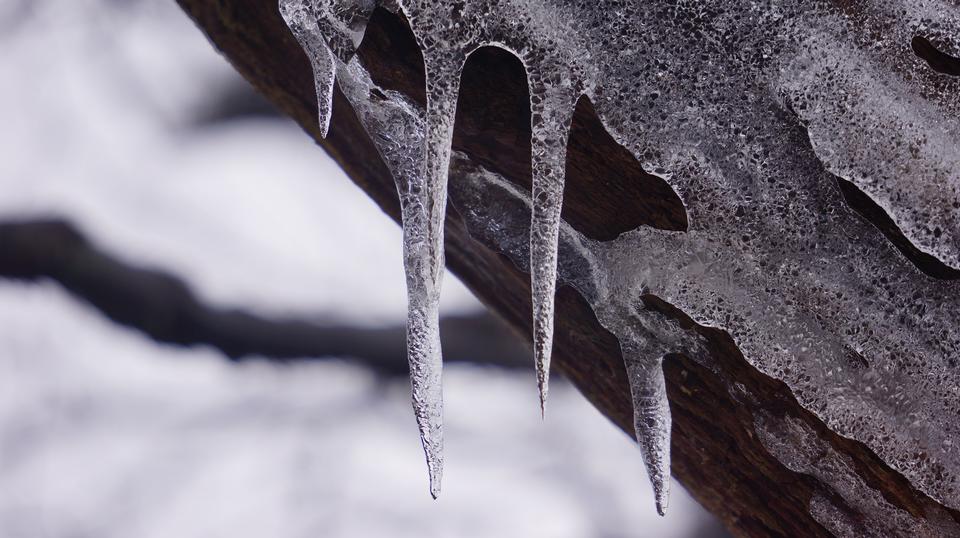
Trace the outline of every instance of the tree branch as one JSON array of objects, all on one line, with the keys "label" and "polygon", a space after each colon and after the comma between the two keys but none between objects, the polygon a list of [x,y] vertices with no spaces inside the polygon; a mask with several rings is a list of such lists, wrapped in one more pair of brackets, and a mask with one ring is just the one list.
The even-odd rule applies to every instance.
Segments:
[{"label": "tree branch", "polygon": [[[183,281],[166,273],[132,266],[114,259],[94,246],[67,222],[59,220],[0,222],[0,276],[23,280],[52,279],[117,323],[139,330],[158,342],[184,346],[210,345],[235,360],[257,356],[277,360],[296,360],[332,357],[350,357],[368,366],[381,375],[404,376],[408,371],[405,355],[405,329],[402,325],[379,328],[362,328],[347,326],[327,326],[305,321],[268,319],[245,311],[216,309],[201,303]],[[501,321],[488,314],[445,317],[441,320],[444,349],[448,350],[448,361],[476,363],[507,368],[527,368],[531,362],[527,351]]]}]

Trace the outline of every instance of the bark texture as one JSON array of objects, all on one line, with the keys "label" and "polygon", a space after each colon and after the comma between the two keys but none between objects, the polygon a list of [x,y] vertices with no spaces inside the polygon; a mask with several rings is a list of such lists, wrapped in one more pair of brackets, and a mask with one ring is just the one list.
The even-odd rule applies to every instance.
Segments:
[{"label": "bark texture", "polygon": [[[837,500],[839,494],[814,477],[791,471],[767,452],[754,431],[757,416],[803,422],[835,451],[851,459],[862,479],[895,506],[921,519],[936,513],[960,521],[960,516],[919,492],[862,444],[835,435],[817,417],[800,407],[786,385],[759,372],[745,361],[727,333],[697,326],[709,339],[718,371],[709,371],[683,356],[671,356],[664,365],[673,419],[672,470],[674,477],[735,534],[743,536],[831,536],[810,514],[809,501],[815,495]],[[177,0],[219,50],[259,90],[302,126],[382,209],[399,222],[399,208],[395,184],[343,96],[336,91],[330,136],[322,141],[316,119],[316,102],[309,62],[279,16],[276,0]],[[587,100],[579,102],[571,135],[563,216],[576,230],[603,241],[643,224],[676,231],[686,229],[686,213],[675,193],[661,180],[644,172],[630,154],[607,135]],[[473,54],[464,73],[453,149],[525,188],[530,188],[530,128],[524,72],[518,60],[494,48]],[[570,287],[558,289],[554,364],[602,413],[628,433],[633,430],[630,394],[617,340],[599,324],[586,302]],[[447,264],[486,305],[529,339],[531,320],[529,278],[504,256],[469,237],[454,207],[449,208],[446,226]],[[403,19],[380,9],[374,15],[359,54],[376,83],[424,103],[422,58]],[[696,325],[681,312],[651,296],[647,306],[660,309],[691,326]],[[848,520],[869,529],[870,521],[849,505]],[[535,390],[531,357],[531,390]]]}]

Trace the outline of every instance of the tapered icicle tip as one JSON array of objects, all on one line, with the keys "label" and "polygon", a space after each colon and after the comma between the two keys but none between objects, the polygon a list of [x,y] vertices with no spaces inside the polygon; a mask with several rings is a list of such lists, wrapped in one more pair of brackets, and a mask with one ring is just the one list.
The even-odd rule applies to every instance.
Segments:
[{"label": "tapered icicle tip", "polygon": [[314,77],[318,108],[318,121],[321,137],[326,138],[329,128],[332,106],[333,85],[335,81],[335,74],[336,66],[334,57],[324,39],[317,22],[317,14],[309,3],[303,0],[279,0],[279,12],[310,61]]},{"label": "tapered icicle tip", "polygon": [[443,464],[442,395],[441,371],[442,367],[439,344],[439,336],[436,317],[428,314],[425,318],[415,311],[408,322],[408,349],[413,397],[413,406],[428,469],[430,495],[435,499],[440,495]]},{"label": "tapered icicle tip", "polygon": [[439,497],[441,492],[442,472],[442,455],[438,462],[435,454],[431,454],[429,449],[425,444],[424,448],[427,453],[427,459],[429,478],[429,488],[430,494],[433,500],[437,500]]},{"label": "tapered icicle tip", "polygon": [[318,120],[318,125],[320,130],[320,134],[321,138],[326,139],[328,135],[330,123],[329,116],[325,119],[321,114]]},{"label": "tapered icicle tip", "polygon": [[[638,438],[645,461],[646,467],[654,494],[656,509],[660,516],[664,516],[669,505],[670,487],[670,455],[669,450],[670,428],[670,418],[668,413],[665,418],[666,422],[660,421],[660,425],[645,429],[643,433],[637,432]],[[644,439],[639,439],[642,434]]]},{"label": "tapered icicle tip", "polygon": [[435,501],[439,498],[441,490],[441,478],[439,475],[435,476],[431,471],[430,482],[430,492],[431,496]]},{"label": "tapered icicle tip", "polygon": [[660,420],[648,418],[644,421],[648,424],[643,428],[638,428],[636,432],[650,482],[653,490],[656,509],[660,516],[664,516],[669,505],[670,487],[670,461],[669,444],[670,434],[669,413],[665,417],[661,416]]},{"label": "tapered icicle tip", "polygon": [[669,503],[669,481],[665,481],[662,485],[663,487],[658,490],[655,487],[655,498],[656,510],[661,517],[665,516]]},{"label": "tapered icicle tip", "polygon": [[442,411],[442,395],[440,390],[439,369],[421,362],[415,366],[411,361],[411,371],[426,367],[428,374],[412,377],[414,396],[414,409],[417,421],[428,470],[429,490],[433,500],[440,496],[443,468]]},{"label": "tapered icicle tip", "polygon": [[[439,331],[439,317],[436,300],[438,296],[422,286],[423,281],[415,278],[410,280],[409,299],[410,303],[407,326],[407,350],[410,373],[412,404],[428,470],[430,493],[435,498],[439,495],[443,466],[443,428],[442,362]],[[406,270],[411,271],[414,266],[408,266]],[[410,231],[406,228],[405,235]]]},{"label": "tapered icicle tip", "polygon": [[[534,355],[536,366],[540,403],[541,419],[545,421],[545,412],[549,389],[549,379],[553,341],[555,309],[554,304],[554,297],[556,286],[557,235],[555,230],[559,224],[549,226],[547,236],[551,241],[545,244],[536,244],[531,239],[531,264],[534,268],[531,278],[531,286],[533,294]],[[538,226],[536,217],[532,226]],[[546,270],[541,268],[545,260]],[[532,239],[537,234],[531,234]]]},{"label": "tapered icicle tip", "polygon": [[318,33],[313,40],[316,44],[314,53],[310,56],[314,73],[318,112],[318,124],[322,138],[326,138],[328,134],[332,115],[332,103],[336,69],[334,56],[327,46],[323,42]]},{"label": "tapered icicle tip", "polygon": [[670,459],[671,416],[662,367],[662,359],[642,355],[635,350],[624,349],[624,356],[633,401],[635,434],[654,493],[657,512],[663,517],[668,506],[670,486]]},{"label": "tapered icicle tip", "polygon": [[549,389],[549,372],[550,358],[549,353],[541,349],[535,350],[535,358],[537,373],[537,378],[541,416],[541,420],[545,420],[545,413]]},{"label": "tapered icicle tip", "polygon": [[[443,453],[442,438],[437,437],[438,434],[442,436],[442,427],[438,420],[421,426],[421,440],[426,458],[428,470],[429,489],[431,497],[436,501],[441,493],[441,488],[443,469]],[[425,433],[424,427],[428,433]]]},{"label": "tapered icicle tip", "polygon": [[426,457],[428,469],[429,485],[430,495],[434,500],[438,499],[441,492],[442,477],[444,461],[443,457],[442,426],[441,420],[438,416],[433,422],[426,426],[430,431],[433,438],[421,438]]}]

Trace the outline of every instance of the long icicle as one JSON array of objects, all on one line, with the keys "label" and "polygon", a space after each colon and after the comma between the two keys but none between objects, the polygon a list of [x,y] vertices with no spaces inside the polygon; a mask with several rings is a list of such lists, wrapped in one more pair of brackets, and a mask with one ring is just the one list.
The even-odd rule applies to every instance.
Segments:
[{"label": "long icicle", "polygon": [[[405,267],[408,291],[408,358],[410,363],[413,405],[429,470],[431,496],[439,497],[443,466],[442,409],[442,356],[440,347],[438,303],[444,266],[443,230],[452,139],[460,77],[465,56],[449,45],[457,40],[431,38],[419,40],[423,51],[427,82],[427,108],[422,153],[415,155],[402,150],[391,168],[395,174],[402,207]],[[539,69],[544,62],[527,62],[531,101],[533,205],[530,233],[530,255],[535,353],[542,414],[546,404],[553,334],[560,220],[565,176],[566,152],[575,101],[579,94],[568,75],[559,72],[543,77]],[[343,6],[343,0],[280,0],[280,12],[300,44],[309,56],[314,73],[318,105],[318,120],[323,137],[329,128],[336,61],[348,62],[362,39],[363,30],[375,4],[371,1]],[[668,502],[670,471],[670,415],[660,358],[649,350],[623,349],[634,402],[635,431],[655,493],[658,513],[664,514]],[[380,150],[389,161],[391,152]],[[415,154],[418,142],[409,149]]]},{"label": "long icicle", "polygon": [[530,74],[531,102],[532,213],[530,236],[530,259],[533,314],[533,343],[542,418],[545,414],[554,329],[555,298],[558,258],[558,243],[565,176],[567,146],[574,102],[569,87],[557,89],[545,84],[536,74]]},{"label": "long icicle", "polygon": [[307,54],[310,60],[314,76],[318,111],[318,123],[322,138],[328,134],[331,117],[333,90],[335,79],[335,64],[333,55],[321,34],[318,24],[318,14],[303,0],[280,0],[280,13],[298,42]]},{"label": "long icicle", "polygon": [[654,492],[657,511],[661,516],[665,515],[669,500],[670,480],[670,458],[671,416],[662,367],[662,356],[651,356],[649,349],[638,349],[633,346],[623,346],[623,354],[633,401],[635,433]]},{"label": "long icicle", "polygon": [[442,413],[442,361],[440,345],[438,303],[444,267],[444,235],[443,226],[446,208],[448,172],[462,60],[444,56],[437,57],[425,51],[427,98],[426,127],[424,147],[424,169],[419,181],[411,185],[403,201],[404,256],[408,290],[409,314],[407,336],[414,409],[429,470],[431,496],[437,498],[440,494],[443,464]]}]

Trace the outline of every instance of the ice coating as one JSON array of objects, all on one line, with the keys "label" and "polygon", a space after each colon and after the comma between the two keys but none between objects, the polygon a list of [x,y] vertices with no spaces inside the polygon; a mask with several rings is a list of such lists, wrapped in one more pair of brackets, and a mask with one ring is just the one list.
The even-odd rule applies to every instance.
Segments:
[{"label": "ice coating", "polygon": [[[778,84],[809,131],[814,149],[828,170],[856,184],[882,206],[914,244],[954,268],[960,268],[960,191],[960,152],[956,143],[960,135],[960,102],[957,98],[956,84],[947,84],[946,91],[932,91],[947,78],[922,65],[910,49],[914,35],[935,36],[938,43],[949,44],[955,55],[960,34],[960,6],[955,2],[873,0],[849,15],[855,24],[865,24],[875,36],[861,56],[838,55],[835,44],[847,29],[840,25],[820,24],[794,58],[784,63]],[[883,137],[872,137],[869,144],[849,144],[851,126],[864,131],[884,131]],[[926,99],[921,101],[899,99],[919,86],[906,75],[919,77]],[[863,63],[889,62],[893,68],[886,73],[864,67]],[[927,179],[923,184],[902,181],[905,175]]]},{"label": "ice coating", "polygon": [[942,508],[933,508],[925,519],[916,518],[911,513],[888,502],[881,493],[859,480],[854,462],[820,439],[815,431],[800,420],[791,417],[779,418],[764,414],[756,418],[755,431],[762,444],[791,470],[809,475],[830,486],[847,506],[855,506],[858,512],[875,516],[868,522],[858,521],[850,516],[843,506],[837,506],[836,501],[823,495],[815,495],[810,501],[810,511],[814,518],[838,538],[884,538],[894,536],[960,536],[960,525]]},{"label": "ice coating", "polygon": [[[637,435],[659,499],[669,476],[669,408],[662,393],[661,359],[671,353],[683,353],[709,364],[696,339],[643,306],[642,296],[653,295],[679,308],[698,323],[729,332],[751,365],[789,385],[800,403],[838,433],[863,442],[927,496],[954,508],[960,507],[960,463],[953,445],[960,436],[960,385],[958,377],[960,286],[925,276],[873,227],[850,209],[838,189],[836,175],[850,181],[887,212],[909,241],[947,266],[960,267],[960,126],[960,79],[937,73],[911,50],[911,40],[920,34],[957,57],[960,9],[953,1],[780,1],[745,3],[720,1],[576,2],[563,0],[435,2],[398,1],[425,53],[429,111],[419,110],[400,95],[382,90],[377,98],[356,61],[337,65],[338,81],[397,180],[404,209],[405,241],[440,245],[449,143],[456,89],[464,59],[480,45],[509,49],[525,63],[531,95],[535,196],[531,197],[455,155],[451,197],[475,235],[532,270],[538,374],[545,394],[552,318],[553,274],[574,285],[590,303],[602,324],[619,338],[634,397]],[[650,171],[662,176],[679,195],[689,216],[686,234],[641,227],[605,244],[582,237],[559,221],[569,111],[581,94],[589,95],[606,129]],[[416,297],[434,299],[440,284],[429,277],[443,251],[418,245],[406,262],[424,285]],[[437,407],[420,425],[429,462],[439,461],[439,400],[428,400]],[[436,359],[420,382],[439,389],[439,352],[430,329],[419,336]],[[327,6],[318,19],[351,11]],[[350,44],[358,43],[354,16]],[[434,312],[423,308],[423,327]]]}]

